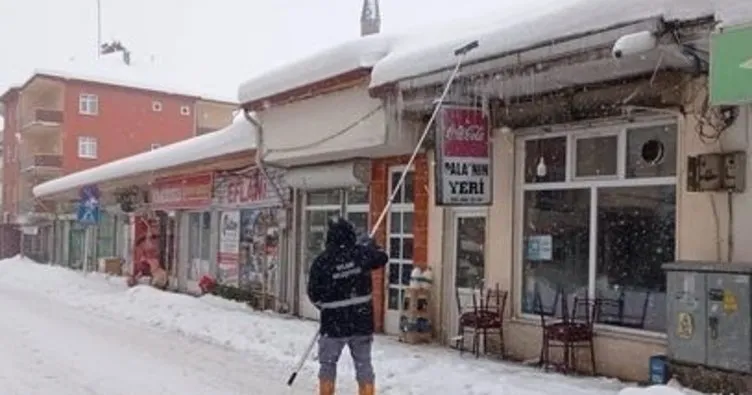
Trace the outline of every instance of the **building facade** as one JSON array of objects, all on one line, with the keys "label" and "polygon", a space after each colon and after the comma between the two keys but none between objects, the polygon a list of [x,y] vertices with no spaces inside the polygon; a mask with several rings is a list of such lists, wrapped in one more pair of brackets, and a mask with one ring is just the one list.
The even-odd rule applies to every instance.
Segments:
[{"label": "building facade", "polygon": [[8,221],[14,222],[21,212],[43,211],[43,207],[36,207],[30,189],[41,182],[179,141],[203,133],[207,130],[216,130],[230,123],[235,104],[205,100],[198,97],[116,85],[83,79],[63,78],[54,74],[35,74],[21,87],[9,90],[3,97],[7,130],[3,137],[4,163],[8,165],[4,180],[4,210]]},{"label": "building facade", "polygon": [[[749,208],[749,191],[696,191],[689,180],[693,156],[708,153],[749,152],[750,114],[747,104],[709,108],[707,55],[698,50],[669,61],[661,56],[661,42],[633,56],[623,56],[615,63],[612,49],[621,37],[644,32],[672,30],[688,48],[707,48],[714,20],[701,14],[666,25],[653,18],[604,28],[595,33],[562,38],[538,46],[513,48],[468,65],[449,91],[448,101],[455,105],[484,113],[492,149],[493,200],[489,206],[430,206],[428,215],[429,261],[434,267],[436,335],[443,343],[452,344],[458,330],[458,308],[481,289],[498,287],[509,292],[505,321],[506,355],[522,360],[538,360],[542,345],[541,324],[547,316],[560,316],[565,305],[571,311],[575,298],[592,298],[603,303],[595,329],[595,362],[599,373],[633,380],[646,380],[649,357],[666,354],[668,324],[666,278],[661,265],[682,259],[727,263],[750,261],[748,222],[739,220]],[[376,86],[373,92],[383,97],[398,96],[404,107],[427,116],[451,68],[402,79],[388,88]],[[446,169],[430,165],[429,188],[436,202],[436,183],[448,176]],[[577,359],[588,371],[591,357],[583,352]],[[493,352],[498,352],[498,341],[489,341]],[[441,155],[431,152],[428,159],[438,161]],[[435,133],[450,133],[439,124]]]}]

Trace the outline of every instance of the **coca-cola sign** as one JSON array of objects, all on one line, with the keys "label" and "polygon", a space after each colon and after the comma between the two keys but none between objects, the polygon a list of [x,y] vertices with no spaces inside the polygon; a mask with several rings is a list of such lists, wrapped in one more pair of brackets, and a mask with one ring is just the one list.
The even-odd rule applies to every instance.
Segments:
[{"label": "coca-cola sign", "polygon": [[436,131],[436,153],[437,157],[436,178],[436,200],[439,205],[469,206],[488,205],[492,204],[492,173],[491,152],[488,119],[480,108],[449,105],[445,105],[440,109]]}]

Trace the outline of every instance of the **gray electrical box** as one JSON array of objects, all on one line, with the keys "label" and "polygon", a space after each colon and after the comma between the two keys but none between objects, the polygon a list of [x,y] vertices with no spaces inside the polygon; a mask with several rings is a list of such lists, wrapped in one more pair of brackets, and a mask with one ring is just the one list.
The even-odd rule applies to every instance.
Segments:
[{"label": "gray electrical box", "polygon": [[752,277],[752,263],[735,263],[693,262],[689,261],[664,264],[663,268],[667,273],[667,322],[668,354],[671,359],[682,362],[747,373],[752,373],[752,318],[750,281]]}]

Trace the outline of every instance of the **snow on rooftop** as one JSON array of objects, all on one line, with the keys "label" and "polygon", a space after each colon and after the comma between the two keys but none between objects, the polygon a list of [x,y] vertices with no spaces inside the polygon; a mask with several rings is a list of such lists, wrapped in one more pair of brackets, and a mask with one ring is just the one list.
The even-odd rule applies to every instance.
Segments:
[{"label": "snow on rooftop", "polygon": [[43,197],[78,189],[86,185],[91,185],[116,179],[168,168],[192,162],[209,159],[253,149],[255,145],[255,128],[238,113],[232,124],[220,130],[175,143],[150,151],[145,152],[51,180],[34,187],[33,191],[34,197]]},{"label": "snow on rooftop", "polygon": [[286,65],[272,69],[246,81],[240,85],[237,96],[240,103],[247,103],[340,75],[361,68],[370,68],[387,54],[394,37],[385,35],[371,35],[344,42],[302,58]]},{"label": "snow on rooftop", "polygon": [[38,75],[46,75],[66,79],[82,80],[166,93],[171,94],[196,97],[208,100],[234,103],[236,101],[231,91],[206,92],[191,81],[177,81],[172,72],[158,63],[147,61],[133,60],[129,66],[124,63],[119,53],[107,54],[94,61],[85,61],[73,60],[35,69],[30,74],[28,78]]},{"label": "snow on rooftop", "polygon": [[[449,39],[437,39],[434,35],[418,34],[399,41],[388,55],[373,67],[370,87],[376,87],[452,67],[456,62],[454,50],[474,40],[478,40],[479,47],[467,55],[465,62],[476,61],[503,53],[517,51],[533,45],[571,35],[609,27],[624,23],[656,17],[663,17],[668,20],[685,20],[714,15],[718,7],[709,0],[632,0],[626,3],[622,0],[564,0],[556,2],[539,0],[527,2],[527,11],[521,15],[501,10],[498,16],[482,17],[469,23],[460,29],[451,29],[455,33]],[[719,0],[731,3],[735,0]]]}]

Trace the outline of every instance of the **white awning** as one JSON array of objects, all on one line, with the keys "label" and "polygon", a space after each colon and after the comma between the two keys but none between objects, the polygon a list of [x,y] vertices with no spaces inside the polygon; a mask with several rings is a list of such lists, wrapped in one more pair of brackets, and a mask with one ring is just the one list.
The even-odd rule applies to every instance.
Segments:
[{"label": "white awning", "polygon": [[32,189],[34,196],[39,198],[78,189],[86,185],[91,185],[148,172],[160,170],[193,162],[219,157],[255,148],[255,129],[240,113],[231,125],[219,130],[172,144],[150,151],[128,157],[64,176],[41,184]]},{"label": "white awning", "polygon": [[288,169],[283,176],[288,186],[298,189],[307,190],[342,188],[353,187],[367,185],[370,181],[370,162],[366,160],[358,160],[332,164]]}]

